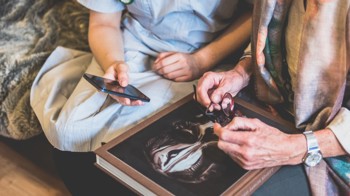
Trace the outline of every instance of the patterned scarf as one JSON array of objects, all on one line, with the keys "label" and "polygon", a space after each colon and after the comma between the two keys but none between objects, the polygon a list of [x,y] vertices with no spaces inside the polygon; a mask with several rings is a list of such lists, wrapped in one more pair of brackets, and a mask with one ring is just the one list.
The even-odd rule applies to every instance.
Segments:
[{"label": "patterned scarf", "polygon": [[[294,113],[296,127],[301,130],[316,130],[324,128],[331,122],[342,106],[349,102],[350,87],[347,83],[347,76],[349,72],[350,51],[349,14],[350,0],[257,0],[254,7],[252,43],[253,59],[255,63],[254,74],[256,95],[259,99],[271,104],[282,104]],[[305,168],[309,179],[312,195],[350,195],[350,155],[323,159],[320,164],[315,167]]]}]

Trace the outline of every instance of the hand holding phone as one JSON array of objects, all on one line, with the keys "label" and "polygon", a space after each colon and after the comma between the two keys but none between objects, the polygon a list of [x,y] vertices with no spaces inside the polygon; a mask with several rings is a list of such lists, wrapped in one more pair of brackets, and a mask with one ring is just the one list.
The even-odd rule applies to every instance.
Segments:
[{"label": "hand holding phone", "polygon": [[150,98],[148,97],[135,87],[131,85],[130,84],[125,87],[121,86],[118,81],[105,78],[85,73],[83,76],[87,81],[100,91],[113,95],[131,99],[132,100],[140,100],[144,102],[149,102]]}]

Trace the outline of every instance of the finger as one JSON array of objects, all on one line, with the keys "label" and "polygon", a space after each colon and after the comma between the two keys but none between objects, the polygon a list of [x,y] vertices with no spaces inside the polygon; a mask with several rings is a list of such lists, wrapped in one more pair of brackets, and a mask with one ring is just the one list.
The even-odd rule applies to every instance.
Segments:
[{"label": "finger", "polygon": [[182,75],[184,76],[180,76],[173,79],[175,82],[186,82],[191,80],[191,77],[188,75]]},{"label": "finger", "polygon": [[222,85],[222,82],[212,93],[210,97],[210,100],[211,98],[212,102],[217,103],[217,104],[221,102],[224,95],[226,93],[229,91],[225,86],[226,85]]},{"label": "finger", "polygon": [[258,128],[258,124],[261,122],[257,119],[255,119],[243,117],[235,117],[230,123],[226,125],[226,128],[230,130],[238,131],[243,130],[247,130],[252,131]]},{"label": "finger", "polygon": [[228,76],[226,72],[224,73],[220,73],[221,75],[221,77],[216,80],[215,83],[217,84],[215,90],[214,88],[210,96],[211,101],[217,104],[221,102],[224,95],[226,93],[232,90],[232,86],[236,85],[234,84],[232,84],[232,78],[230,78],[229,83],[227,79],[226,80],[227,76],[229,77],[233,77],[230,75]]},{"label": "finger", "polygon": [[165,78],[176,81],[179,81],[180,78],[188,78],[190,77],[188,73],[185,69],[181,69],[181,68],[168,73],[162,74]]},{"label": "finger", "polygon": [[119,64],[115,66],[115,70],[117,74],[117,78],[120,85],[124,87],[126,87],[128,84],[128,66],[126,64],[122,63],[120,64]]},{"label": "finger", "polygon": [[219,140],[218,143],[218,148],[224,151],[225,153],[231,155],[229,156],[234,156],[238,158],[238,156],[237,156],[241,150],[240,151],[241,146],[237,144],[233,143],[229,143],[229,142],[223,140]]},{"label": "finger", "polygon": [[161,52],[163,53],[159,53],[159,54],[154,62],[154,64],[156,64],[161,60],[169,56],[174,54],[175,53],[177,52]]},{"label": "finger", "polygon": [[208,108],[209,111],[211,112],[215,110],[221,110],[221,108],[220,104],[214,103],[212,101],[212,105],[211,103],[210,106]]},{"label": "finger", "polygon": [[125,98],[121,99],[124,101],[117,101],[121,104],[127,106],[140,106],[145,104],[140,100],[139,100],[123,99]]},{"label": "finger", "polygon": [[168,66],[171,66],[177,63],[180,59],[179,60],[179,55],[175,53],[171,55],[169,55],[161,59],[156,63],[155,64],[154,68],[157,70],[161,69]]},{"label": "finger", "polygon": [[144,105],[144,103],[140,100],[132,100],[128,98],[120,97],[121,96],[111,95],[112,94],[108,95],[111,97],[119,103],[126,106],[135,106]]},{"label": "finger", "polygon": [[[179,76],[179,75],[174,74],[173,72],[177,72],[182,70],[182,72],[184,72],[188,73],[180,63],[173,63],[175,64],[165,65],[163,66],[156,70],[155,70],[157,73],[161,75],[165,75],[173,73],[171,76],[167,76],[167,78],[170,78],[172,75],[172,78],[170,79],[172,79]],[[182,74],[180,75],[185,75],[183,74]],[[177,74],[179,74],[178,72]]]},{"label": "finger", "polygon": [[129,98],[126,98],[114,95],[109,94],[110,98],[111,97],[119,103],[123,105],[130,105],[131,102]]},{"label": "finger", "polygon": [[199,79],[198,84],[197,92],[198,101],[203,105],[207,107],[208,107],[211,102],[211,100],[210,96],[212,93],[212,89],[214,89],[218,86],[220,82],[221,76],[219,73],[209,72],[207,72]]},{"label": "finger", "polygon": [[219,141],[218,143],[218,147],[231,157],[231,158],[243,168],[247,170],[255,169],[256,168],[260,168],[265,165],[266,165],[266,161],[257,158],[252,154],[246,154],[247,151],[240,145],[239,145],[224,141]]},{"label": "finger", "polygon": [[117,101],[119,104],[127,106],[140,106],[145,104],[140,100],[131,100],[127,98],[120,97],[118,96],[110,95],[113,99]]},{"label": "finger", "polygon": [[214,129],[214,133],[218,136],[219,140],[220,140],[240,145],[244,143],[244,142],[241,135],[245,132],[236,131],[229,129],[225,126],[226,127],[223,127],[217,123],[215,123],[213,127]]},{"label": "finger", "polygon": [[102,76],[105,78],[112,80],[117,80],[117,76],[114,66],[115,66],[114,64],[109,67],[108,68],[105,72],[106,73]]},{"label": "finger", "polygon": [[[227,125],[224,127],[222,127],[216,123],[215,123],[213,129],[214,127],[214,132],[218,137],[219,139],[227,142],[234,143],[240,145],[251,146],[249,147],[257,145],[254,143],[257,141],[256,132],[248,131],[241,131],[244,130],[251,130],[249,129],[234,129],[230,127]],[[230,124],[235,121],[237,117],[236,117],[228,124]]]},{"label": "finger", "polygon": [[237,163],[243,168],[247,170],[256,169],[265,167],[269,166],[273,166],[277,165],[276,161],[272,160],[265,160],[260,157],[255,155],[253,150],[247,151],[244,146],[221,140],[219,140],[218,145],[219,149],[223,150],[226,154],[227,154]]},{"label": "finger", "polygon": [[247,169],[254,165],[261,163],[265,162],[264,161],[261,157],[257,157],[255,154],[257,151],[254,146],[248,145],[247,144],[247,139],[250,139],[250,137],[252,133],[250,132],[235,131],[231,131],[219,125],[214,125],[214,129],[215,133],[219,135],[218,147],[228,154],[232,157],[234,157],[238,161],[240,165]]},{"label": "finger", "polygon": [[243,163],[242,158],[238,152],[241,150],[239,150],[241,147],[239,145],[226,142],[226,141],[219,140],[218,143],[218,148],[220,149],[228,155],[237,163],[241,166],[243,165]]},{"label": "finger", "polygon": [[103,76],[103,78],[105,78],[115,81],[113,80],[117,80],[117,76],[116,78],[114,71],[111,71],[107,70]]},{"label": "finger", "polygon": [[145,105],[143,104],[145,103],[140,100],[131,100],[130,106],[138,106]]}]

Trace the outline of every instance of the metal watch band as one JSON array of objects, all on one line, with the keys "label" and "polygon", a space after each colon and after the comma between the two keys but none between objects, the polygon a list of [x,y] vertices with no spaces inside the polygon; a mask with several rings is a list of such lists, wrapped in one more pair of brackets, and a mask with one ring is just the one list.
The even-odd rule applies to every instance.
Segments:
[{"label": "metal watch band", "polygon": [[319,151],[319,146],[316,138],[313,132],[314,131],[306,131],[302,133],[305,135],[307,142],[308,153],[316,152]]}]

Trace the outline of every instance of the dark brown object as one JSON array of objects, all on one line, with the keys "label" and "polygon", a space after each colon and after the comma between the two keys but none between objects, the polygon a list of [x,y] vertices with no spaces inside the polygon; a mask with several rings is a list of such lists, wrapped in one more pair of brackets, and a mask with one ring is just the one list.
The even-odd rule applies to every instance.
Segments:
[{"label": "dark brown object", "polygon": [[[151,138],[155,135],[163,132],[164,123],[167,124],[172,119],[184,118],[196,108],[200,111],[198,107],[193,105],[197,104],[193,99],[193,93],[137,125],[123,134],[104,145],[95,151],[97,159],[96,166],[137,193],[144,195],[176,195],[180,194],[193,195],[201,194],[196,192],[196,188],[201,191],[205,190],[212,191],[217,186],[222,184],[216,180],[209,184],[188,184],[176,181],[176,179],[167,178],[159,174],[152,174],[152,167],[146,166],[140,166],[140,163],[147,165],[148,161],[142,161],[139,157],[144,154],[135,152],[144,150],[141,143],[145,141],[145,136]],[[230,180],[237,179],[224,188],[219,188],[220,192],[213,192],[217,195],[250,195],[281,167],[277,167],[267,168],[242,172],[243,169],[236,166],[235,167],[233,161],[232,168],[237,168],[237,172],[233,172],[222,177]],[[266,111],[239,98],[235,98],[235,108],[241,111],[244,116],[254,118],[258,118],[266,123],[279,128],[279,129],[290,133],[295,131],[292,124],[278,117],[274,117]],[[203,193],[209,194],[207,191]]]}]

